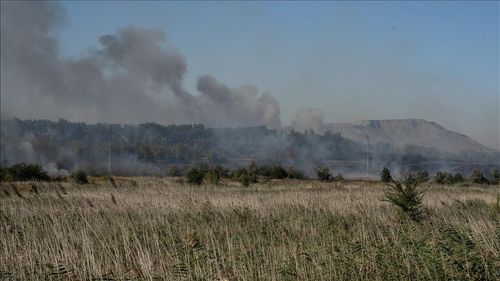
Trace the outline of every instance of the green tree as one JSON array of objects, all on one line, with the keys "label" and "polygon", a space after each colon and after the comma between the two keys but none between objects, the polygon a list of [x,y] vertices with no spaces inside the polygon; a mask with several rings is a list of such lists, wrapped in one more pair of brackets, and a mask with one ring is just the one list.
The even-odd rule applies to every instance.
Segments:
[{"label": "green tree", "polygon": [[330,181],[332,180],[332,176],[329,169],[326,165],[320,165],[322,164],[315,166],[315,171],[317,176],[320,181]]},{"label": "green tree", "polygon": [[422,205],[423,197],[423,191],[418,190],[417,187],[419,183],[416,179],[410,179],[407,177],[403,183],[393,180],[388,184],[391,189],[385,192],[385,201],[387,201],[401,209],[408,217],[414,221],[418,222],[422,220],[424,216],[423,203]]},{"label": "green tree", "polygon": [[481,184],[488,184],[488,180],[486,179],[481,171],[476,169],[477,170],[473,170],[469,178],[472,183]]},{"label": "green tree", "polygon": [[87,176],[85,172],[81,170],[77,170],[71,174],[71,178],[74,179],[72,180],[78,184],[86,184],[89,182]]},{"label": "green tree", "polygon": [[263,177],[273,179],[283,179],[288,177],[288,174],[286,170],[282,167],[278,165],[274,165],[276,166],[262,166],[257,169],[257,174]]},{"label": "green tree", "polygon": [[200,185],[201,185],[205,176],[205,173],[199,169],[195,168],[191,168],[187,171],[186,176],[187,181],[189,184]]},{"label": "green tree", "polygon": [[452,182],[455,183],[460,183],[464,181],[464,178],[462,174],[460,173],[456,173],[453,175],[453,179]]},{"label": "green tree", "polygon": [[385,166],[381,172],[380,177],[381,175],[381,181],[385,183],[386,183],[390,182],[392,178],[391,175],[391,174],[388,168],[386,167]]}]

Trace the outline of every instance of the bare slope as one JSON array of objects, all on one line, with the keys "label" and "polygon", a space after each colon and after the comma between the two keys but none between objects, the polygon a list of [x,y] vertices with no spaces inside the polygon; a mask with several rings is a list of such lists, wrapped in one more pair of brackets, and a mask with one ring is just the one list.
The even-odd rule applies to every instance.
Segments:
[{"label": "bare slope", "polygon": [[488,154],[496,152],[492,149],[488,148],[473,140],[467,136],[447,129],[441,126],[436,123],[420,119],[399,119],[395,120],[364,120],[351,123],[335,123],[325,124],[325,131],[340,132],[343,137],[362,143],[366,143],[368,135],[370,143],[385,143],[400,147],[411,145],[434,148],[447,153],[469,153]]}]

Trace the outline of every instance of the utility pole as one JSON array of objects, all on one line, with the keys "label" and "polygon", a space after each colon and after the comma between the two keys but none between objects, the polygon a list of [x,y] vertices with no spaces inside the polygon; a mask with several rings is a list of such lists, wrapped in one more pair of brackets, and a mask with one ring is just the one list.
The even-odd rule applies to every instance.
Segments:
[{"label": "utility pole", "polygon": [[109,124],[109,141],[108,158],[108,170],[110,177],[112,174],[112,170],[111,166],[112,158],[112,137],[111,124]]},{"label": "utility pole", "polygon": [[367,142],[366,159],[366,176],[369,177],[370,163],[370,150],[369,137],[368,135],[366,136]]}]

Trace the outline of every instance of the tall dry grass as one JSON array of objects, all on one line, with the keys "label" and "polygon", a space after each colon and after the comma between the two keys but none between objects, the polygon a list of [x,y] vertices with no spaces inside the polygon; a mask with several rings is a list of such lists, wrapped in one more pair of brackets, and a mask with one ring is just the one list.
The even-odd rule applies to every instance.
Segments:
[{"label": "tall dry grass", "polygon": [[337,183],[321,183],[313,181],[274,181],[242,189],[237,183],[225,182],[218,186],[191,187],[177,179],[148,177],[144,178],[92,178],[90,184],[82,186],[69,183],[25,183],[3,184],[0,188],[0,280],[500,280],[500,207],[497,198],[500,188],[473,186],[468,187],[427,185],[424,200],[427,215],[421,224],[409,220],[386,202],[382,201],[385,187],[378,183],[355,182]]}]

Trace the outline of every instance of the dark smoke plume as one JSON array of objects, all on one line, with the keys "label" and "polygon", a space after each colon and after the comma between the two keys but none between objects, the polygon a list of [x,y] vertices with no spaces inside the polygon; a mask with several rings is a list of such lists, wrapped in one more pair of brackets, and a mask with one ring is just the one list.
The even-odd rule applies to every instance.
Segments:
[{"label": "dark smoke plume", "polygon": [[187,66],[185,58],[169,45],[162,31],[137,27],[129,27],[99,37],[99,47],[91,49],[84,56],[77,58],[64,58],[60,55],[56,31],[64,22],[64,9],[56,2],[1,2],[1,69],[2,117],[65,119],[92,122],[140,123],[153,121],[163,123],[202,123],[212,126],[242,126],[263,125],[274,128],[281,126],[279,105],[275,98],[268,94],[259,94],[257,88],[250,86],[230,88],[208,75],[199,77],[197,87],[199,95],[188,93],[182,85]]}]

